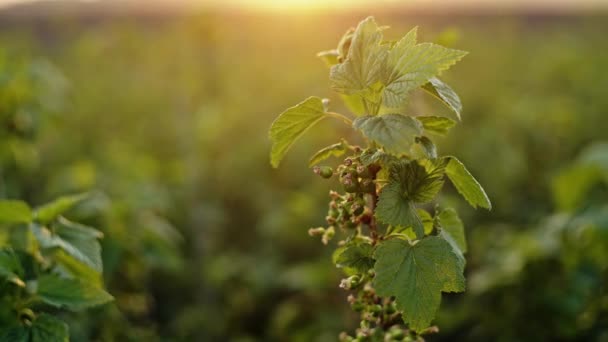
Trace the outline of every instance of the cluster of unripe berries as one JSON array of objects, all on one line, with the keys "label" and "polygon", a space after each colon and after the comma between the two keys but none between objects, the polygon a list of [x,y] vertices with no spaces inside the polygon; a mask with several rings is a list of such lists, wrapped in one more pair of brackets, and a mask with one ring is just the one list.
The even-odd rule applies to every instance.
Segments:
[{"label": "cluster of unripe berries", "polygon": [[394,300],[387,298],[382,299],[376,295],[375,291],[367,282],[359,292],[356,297],[352,295],[348,295],[348,301],[355,312],[361,313],[361,323],[354,336],[350,336],[344,332],[340,336],[340,342],[371,341],[416,341],[417,339],[410,335],[409,331],[400,324],[400,315],[396,309]]},{"label": "cluster of unripe berries", "polygon": [[[346,158],[343,164],[339,165],[336,171],[337,174],[345,192],[356,194],[375,193],[376,189],[375,183],[373,179],[377,170],[376,165],[366,166],[361,164],[358,158]],[[335,174],[332,168],[328,166],[315,166],[312,171],[324,178],[330,178]]]}]

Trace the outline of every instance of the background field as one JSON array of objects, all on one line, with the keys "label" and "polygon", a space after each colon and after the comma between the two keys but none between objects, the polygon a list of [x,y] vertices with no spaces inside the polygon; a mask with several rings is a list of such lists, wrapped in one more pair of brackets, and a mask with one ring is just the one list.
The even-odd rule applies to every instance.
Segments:
[{"label": "background field", "polygon": [[[282,13],[211,11],[199,13],[116,11],[20,11],[0,12],[0,110],[3,120],[23,128],[17,132],[2,130],[0,195],[37,204],[62,194],[96,189],[95,198],[71,214],[104,230],[105,282],[118,301],[89,313],[67,315],[74,341],[334,341],[341,330],[354,328],[355,318],[345,302],[346,293],[338,288],[340,274],[331,264],[329,250],[307,235],[307,228],[322,224],[329,184],[317,179],[307,167],[308,155],[350,131],[338,122],[323,122],[320,135],[303,138],[277,171],[269,167],[267,129],[277,113],[311,95],[329,97],[339,106],[338,97],[329,91],[326,67],[314,53],[334,47],[343,32],[369,14],[393,28],[387,33],[395,39],[417,24],[421,38],[472,52],[444,77],[463,98],[463,123],[439,143],[441,153],[458,155],[485,187],[495,207],[491,212],[470,210],[451,188],[441,201],[457,207],[465,222],[470,247],[467,257],[468,292],[444,297],[437,323],[442,331],[432,341],[608,341],[608,191],[608,145],[598,143],[608,141],[608,16],[602,14],[484,13],[340,12]],[[449,115],[430,98],[418,93],[412,106],[415,113]]]}]

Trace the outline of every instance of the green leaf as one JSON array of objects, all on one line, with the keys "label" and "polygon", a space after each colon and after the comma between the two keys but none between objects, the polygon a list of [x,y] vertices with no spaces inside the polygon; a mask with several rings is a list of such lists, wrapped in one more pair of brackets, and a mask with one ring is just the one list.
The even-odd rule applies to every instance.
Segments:
[{"label": "green leaf", "polygon": [[25,202],[17,200],[0,200],[0,223],[28,223],[31,221],[32,217],[31,209]]},{"label": "green leaf", "polygon": [[428,83],[424,84],[421,88],[441,101],[445,105],[453,111],[457,116],[460,121],[461,116],[462,106],[461,101],[459,97],[452,88],[447,85],[437,78],[431,78]]},{"label": "green leaf", "polygon": [[317,152],[310,158],[309,163],[309,167],[316,165],[321,162],[332,156],[337,157],[343,155],[346,151],[347,147],[345,141],[341,141],[341,142],[334,144],[328,146],[322,149]]},{"label": "green leaf", "polygon": [[63,214],[81,202],[89,197],[89,193],[86,193],[73,195],[60,197],[53,201],[40,207],[36,208],[35,213],[35,218],[38,222],[43,223],[48,223],[52,221],[59,216]]},{"label": "green leaf", "polygon": [[454,185],[457,190],[465,199],[469,204],[475,208],[480,207],[488,209],[491,209],[491,203],[484,190],[475,178],[470,173],[460,161],[454,157],[447,157],[443,159],[449,159],[446,169],[446,173],[448,177]]},{"label": "green leaf", "polygon": [[102,286],[103,283],[102,274],[86,264],[78,260],[61,249],[56,249],[53,254],[53,258],[57,263],[54,270],[58,273],[66,277],[83,279],[97,286]]},{"label": "green leaf", "polygon": [[377,209],[375,214],[379,221],[390,225],[404,227],[402,228],[412,227],[416,235],[420,240],[424,235],[424,226],[416,211],[414,203],[426,203],[432,200],[443,186],[443,176],[444,164],[441,160],[436,162],[424,161],[398,162],[391,166],[389,178],[387,185],[383,188],[380,194]]},{"label": "green leaf", "polygon": [[272,123],[269,134],[272,143],[271,154],[271,165],[276,168],[287,152],[295,142],[298,139],[309,129],[324,118],[326,115],[322,99],[315,97],[309,97],[309,98],[281,113],[277,119]]},{"label": "green leaf", "polygon": [[467,253],[467,245],[465,236],[465,232],[463,224],[456,211],[452,208],[448,208],[441,211],[436,217],[437,222],[440,227],[443,231],[447,233],[448,237],[452,240],[456,247],[463,253]]},{"label": "green leaf", "polygon": [[0,251],[0,277],[21,287],[25,287],[25,284],[21,278],[24,273],[22,266],[17,256],[11,248],[2,248]]},{"label": "green leaf", "polygon": [[351,243],[344,246],[337,250],[334,256],[334,262],[338,268],[347,268],[352,269],[358,273],[364,273],[373,267],[375,261],[372,256],[373,248],[370,244],[363,243],[355,244]]},{"label": "green leaf", "polygon": [[350,95],[341,94],[340,96],[347,108],[353,113],[357,116],[360,116],[365,114],[366,112],[365,105],[361,96],[356,94]]},{"label": "green leaf", "polygon": [[364,135],[369,139],[374,141],[384,147],[385,151],[395,155],[399,155],[408,152],[410,148],[414,143],[416,136],[422,135],[422,125],[416,120],[409,116],[398,114],[388,114],[376,116],[362,116],[354,120],[353,125],[355,129],[361,130]]},{"label": "green leaf", "polygon": [[431,43],[416,44],[416,36],[417,28],[414,28],[396,44],[392,47],[387,57],[388,73],[385,78],[384,103],[388,108],[397,108],[403,105],[407,96],[410,91],[419,87],[430,81],[434,77],[453,65],[465,56],[467,52],[447,48]]},{"label": "green leaf", "polygon": [[381,44],[382,40],[382,28],[378,27],[373,17],[368,17],[358,25],[353,35],[346,59],[343,63],[332,66],[330,73],[330,84],[332,88],[339,93],[351,95],[356,94],[360,95],[364,98],[373,102],[377,102],[377,98],[381,93],[382,88],[377,86],[382,80],[384,72],[387,53],[387,47]]},{"label": "green leaf", "polygon": [[376,275],[373,281],[374,288],[379,296],[387,297],[395,296],[398,309],[402,311],[402,317],[412,330],[420,332],[430,325],[440,304],[441,298],[441,292],[461,292],[465,290],[464,265],[463,260],[456,255],[447,241],[437,236],[429,236],[413,245],[403,239],[392,239],[382,242],[376,249],[374,254]]},{"label": "green leaf", "polygon": [[69,329],[66,323],[50,315],[42,313],[33,322],[31,326],[19,325],[11,328],[0,335],[0,342],[69,342]]},{"label": "green leaf", "polygon": [[46,303],[53,306],[61,308],[66,308],[72,310],[81,310],[90,307],[96,306],[107,303],[113,300],[113,297],[101,288],[83,280],[75,278],[70,279],[51,274],[52,275],[44,275],[37,279],[37,295]]},{"label": "green leaf", "polygon": [[421,122],[425,131],[428,132],[443,136],[445,136],[448,132],[456,123],[454,120],[445,117],[435,116],[417,116],[416,119]]},{"label": "green leaf", "polygon": [[40,226],[36,224],[31,225],[32,232],[43,249],[61,248],[68,254],[83,263],[92,268],[99,274],[102,270],[101,247],[96,237],[86,236],[87,233],[93,234],[93,232],[85,231],[83,227],[73,223],[67,220],[63,219],[61,224],[57,224],[55,234],[45,227]]},{"label": "green leaf", "polygon": [[40,314],[33,323],[31,330],[31,342],[69,342],[69,329],[66,323],[48,314]]}]

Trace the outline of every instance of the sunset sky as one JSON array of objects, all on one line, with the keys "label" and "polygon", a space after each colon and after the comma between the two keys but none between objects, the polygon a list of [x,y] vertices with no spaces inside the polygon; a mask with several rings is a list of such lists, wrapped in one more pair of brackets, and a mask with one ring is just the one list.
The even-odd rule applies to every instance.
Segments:
[{"label": "sunset sky", "polygon": [[[526,8],[559,9],[581,9],[608,8],[608,0],[156,0],[152,1],[146,0],[72,0],[76,1],[109,1],[118,2],[122,1],[141,2],[143,7],[152,3],[181,4],[208,7],[233,7],[263,9],[303,9],[349,7],[384,6],[415,7],[471,7],[494,8]],[[17,3],[29,2],[37,0],[0,0],[0,7]],[[55,1],[53,0],[41,0],[45,1]]]}]

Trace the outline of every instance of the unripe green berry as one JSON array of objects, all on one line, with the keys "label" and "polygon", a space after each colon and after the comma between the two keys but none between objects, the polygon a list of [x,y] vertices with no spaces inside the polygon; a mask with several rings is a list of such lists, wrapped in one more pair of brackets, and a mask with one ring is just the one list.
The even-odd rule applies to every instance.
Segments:
[{"label": "unripe green berry", "polygon": [[313,172],[318,175],[326,179],[330,178],[333,174],[333,170],[331,167],[327,166],[317,166],[313,167]]},{"label": "unripe green berry", "polygon": [[325,232],[325,228],[323,227],[319,227],[315,228],[311,228],[308,230],[308,234],[311,236],[320,236],[324,234]]}]

